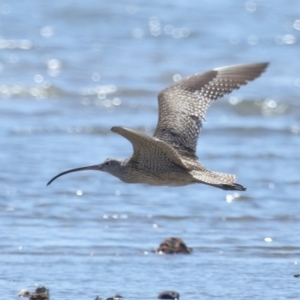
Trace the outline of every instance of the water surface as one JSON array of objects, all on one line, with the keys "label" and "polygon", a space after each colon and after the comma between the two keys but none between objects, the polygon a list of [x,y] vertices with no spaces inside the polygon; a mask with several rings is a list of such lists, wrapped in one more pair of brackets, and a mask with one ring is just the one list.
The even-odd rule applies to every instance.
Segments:
[{"label": "water surface", "polygon": [[[299,299],[299,282],[293,275],[299,272],[300,174],[300,124],[300,72],[299,48],[300,36],[300,8],[297,1],[250,1],[235,3],[231,1],[186,1],[182,3],[171,1],[56,1],[47,2],[32,0],[20,2],[0,1],[0,146],[1,171],[0,176],[0,237],[1,293],[5,299],[14,299],[21,288],[34,290],[37,284],[46,284],[50,289],[52,299],[93,299],[98,295],[106,297],[119,293],[127,299],[154,299],[159,292],[168,289],[178,290],[184,299]],[[207,115],[197,153],[202,163],[212,170],[236,174],[239,182],[248,188],[244,193],[227,192],[200,185],[175,188],[124,184],[117,179],[101,172],[81,172],[62,177],[46,188],[47,181],[62,170],[99,163],[108,157],[127,158],[133,151],[127,140],[109,131],[112,125],[122,125],[152,134],[157,122],[157,93],[173,82],[174,74],[184,76],[226,65],[269,60],[271,66],[259,79],[213,104]],[[169,236],[180,236],[194,251],[192,255],[161,256],[150,252]]]}]

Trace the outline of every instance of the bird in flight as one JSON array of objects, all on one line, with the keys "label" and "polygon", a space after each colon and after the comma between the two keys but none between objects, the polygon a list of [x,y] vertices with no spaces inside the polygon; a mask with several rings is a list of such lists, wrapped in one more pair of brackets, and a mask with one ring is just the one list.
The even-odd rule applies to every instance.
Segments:
[{"label": "bird in flight", "polygon": [[102,163],[95,165],[68,170],[57,175],[50,180],[47,185],[51,184],[57,178],[68,173],[87,170],[103,171],[112,175],[127,183],[142,183],[157,186],[182,186],[197,183],[201,183],[225,190],[233,190],[246,191],[245,187],[237,183],[235,175],[211,171],[198,162],[196,154],[197,141],[207,109],[213,101],[237,89],[260,76],[269,63],[253,63],[217,68],[207,72],[190,76],[179,81],[161,91],[158,96],[159,108],[158,124],[152,137],[141,132],[123,127],[113,126],[111,130],[129,140],[133,147],[133,155],[125,160],[109,158]]}]

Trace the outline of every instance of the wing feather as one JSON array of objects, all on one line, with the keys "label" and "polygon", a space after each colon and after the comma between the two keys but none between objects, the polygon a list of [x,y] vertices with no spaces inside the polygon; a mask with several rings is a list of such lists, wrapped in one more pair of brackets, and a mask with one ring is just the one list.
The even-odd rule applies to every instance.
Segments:
[{"label": "wing feather", "polygon": [[171,145],[179,154],[189,158],[196,159],[196,149],[197,141],[206,112],[211,102],[237,89],[260,76],[262,72],[266,69],[269,63],[257,63],[253,64],[248,64],[231,66],[219,68],[200,74],[193,75],[182,80],[161,91],[158,96],[159,106],[159,117],[157,127],[153,136]]},{"label": "wing feather", "polygon": [[143,133],[130,129],[122,127],[115,126],[110,129],[114,132],[119,134],[128,140],[132,143],[134,152],[130,160],[135,163],[142,168],[148,168],[155,171],[168,170],[171,165],[175,164],[185,169],[189,169],[181,159],[178,153],[168,144],[154,137],[149,136]]}]

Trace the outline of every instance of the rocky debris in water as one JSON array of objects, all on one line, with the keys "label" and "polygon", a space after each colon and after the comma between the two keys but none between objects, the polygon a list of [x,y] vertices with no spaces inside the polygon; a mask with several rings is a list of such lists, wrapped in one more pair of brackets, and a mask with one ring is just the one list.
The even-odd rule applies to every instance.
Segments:
[{"label": "rocky debris in water", "polygon": [[28,297],[29,299],[30,300],[50,300],[49,291],[45,286],[38,286],[35,291],[36,292],[29,292],[28,290],[22,289],[18,294],[19,297]]},{"label": "rocky debris in water", "polygon": [[123,298],[121,295],[117,294],[115,296],[107,298],[107,300],[122,300]]},{"label": "rocky debris in water", "polygon": [[155,252],[161,254],[189,254],[193,251],[192,248],[187,247],[185,243],[182,240],[182,239],[174,237],[170,237],[170,238],[165,239],[160,245],[158,249],[155,249]]},{"label": "rocky debris in water", "polygon": [[[26,297],[30,299],[28,300],[50,300],[49,291],[49,289],[44,286],[38,286],[35,291],[36,292],[30,292],[26,289],[22,289],[18,294],[19,297]],[[179,300],[180,296],[178,292],[174,291],[165,291],[160,293],[157,297],[159,299],[166,299]],[[122,296],[118,294],[115,294],[117,295],[108,298],[105,300],[123,300]],[[97,300],[104,300],[98,296],[94,299]],[[179,240],[182,242],[180,238]]]},{"label": "rocky debris in water", "polygon": [[178,292],[174,291],[163,291],[165,292],[161,292],[157,297],[159,299],[168,299],[179,300],[180,295],[179,294]]}]

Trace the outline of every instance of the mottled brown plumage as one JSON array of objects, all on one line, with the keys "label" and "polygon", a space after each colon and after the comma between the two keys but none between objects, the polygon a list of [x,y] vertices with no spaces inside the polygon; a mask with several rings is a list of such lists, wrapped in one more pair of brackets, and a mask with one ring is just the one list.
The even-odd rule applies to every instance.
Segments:
[{"label": "mottled brown plumage", "polygon": [[86,170],[100,170],[111,174],[128,183],[143,183],[153,185],[181,186],[194,183],[202,183],[226,190],[246,190],[243,186],[236,183],[234,175],[215,172],[208,170],[197,161],[196,150],[198,137],[208,108],[211,102],[237,89],[258,77],[267,67],[269,63],[255,63],[218,68],[204,73],[190,76],[166,88],[158,94],[159,106],[159,119],[153,137],[140,132],[122,127],[112,127],[112,131],[121,135],[132,143],[134,152],[132,156],[125,160],[109,159],[98,165],[74,169],[59,174],[49,181],[48,185],[57,178],[67,173]]}]

